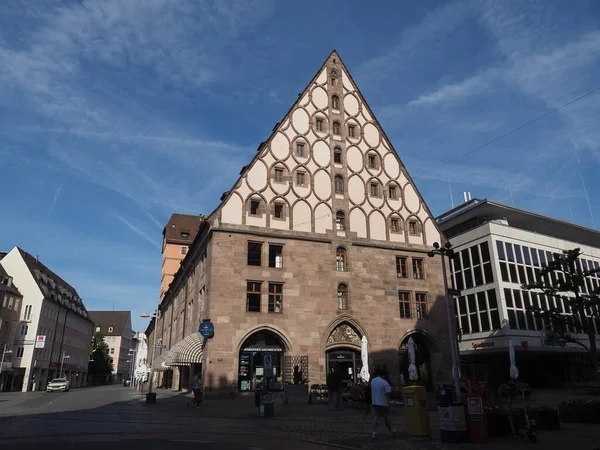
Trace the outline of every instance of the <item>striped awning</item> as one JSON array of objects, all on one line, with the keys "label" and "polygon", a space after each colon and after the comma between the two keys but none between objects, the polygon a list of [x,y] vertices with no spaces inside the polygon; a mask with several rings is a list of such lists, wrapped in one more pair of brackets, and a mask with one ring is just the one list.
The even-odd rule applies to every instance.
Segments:
[{"label": "striped awning", "polygon": [[176,344],[172,348],[168,353],[164,363],[169,366],[187,366],[191,364],[198,364],[202,362],[204,339],[198,331],[187,336]]}]

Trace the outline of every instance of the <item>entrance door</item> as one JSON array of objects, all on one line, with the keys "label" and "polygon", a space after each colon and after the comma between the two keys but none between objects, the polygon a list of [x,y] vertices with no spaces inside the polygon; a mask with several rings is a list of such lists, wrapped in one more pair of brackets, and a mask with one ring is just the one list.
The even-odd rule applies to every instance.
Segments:
[{"label": "entrance door", "polygon": [[340,372],[342,375],[342,381],[344,385],[351,383],[356,383],[358,379],[358,375],[362,367],[362,361],[359,352],[353,349],[339,349],[341,350],[327,351],[327,363],[328,373],[331,373],[335,369],[336,365],[340,368]]}]

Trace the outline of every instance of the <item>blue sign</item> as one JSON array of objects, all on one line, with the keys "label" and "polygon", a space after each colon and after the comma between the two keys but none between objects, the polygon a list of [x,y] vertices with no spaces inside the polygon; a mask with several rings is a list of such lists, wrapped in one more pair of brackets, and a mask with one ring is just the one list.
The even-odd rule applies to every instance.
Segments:
[{"label": "blue sign", "polygon": [[208,339],[213,337],[214,335],[214,325],[212,322],[208,321],[204,321],[200,324],[198,332],[205,338]]},{"label": "blue sign", "polygon": [[264,368],[267,369],[272,369],[272,355],[270,354],[265,354],[264,357]]}]

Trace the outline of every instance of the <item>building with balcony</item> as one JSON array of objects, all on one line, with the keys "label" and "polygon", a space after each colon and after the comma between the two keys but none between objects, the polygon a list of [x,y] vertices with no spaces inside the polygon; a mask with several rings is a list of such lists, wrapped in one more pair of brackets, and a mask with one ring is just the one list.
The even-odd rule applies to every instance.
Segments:
[{"label": "building with balcony", "polygon": [[31,309],[21,312],[23,297],[13,282],[12,278],[4,269],[1,261],[5,253],[0,253],[0,350],[1,354],[0,385],[0,392],[12,391],[14,385],[19,386],[19,380],[14,380],[12,364],[15,338],[18,342],[27,334],[31,313]]},{"label": "building with balcony", "polygon": [[131,327],[131,311],[89,311],[90,317],[94,323],[94,333],[100,332],[104,335],[104,339],[109,348],[109,355],[110,361],[113,365],[113,370],[114,382],[120,383],[125,379],[132,376],[133,366],[131,362],[134,352],[133,333]]},{"label": "building with balcony", "polygon": [[86,385],[89,356],[89,349],[93,326],[82,300],[75,289],[38,259],[18,247],[15,247],[2,258],[1,263],[6,272],[12,277],[22,296],[19,333],[25,331],[13,341],[12,366],[13,374],[12,389],[25,391],[44,390],[48,382],[55,377],[63,376],[69,379],[73,388]]},{"label": "building with balcony", "polygon": [[[334,50],[253,156],[228,192],[223,193],[219,207],[202,219],[196,236],[161,301],[157,316],[147,328],[148,342],[152,344],[156,332],[153,369],[159,373],[157,384],[175,389],[187,388],[193,373],[203,371],[206,390],[255,390],[270,376],[274,388],[298,379],[311,384],[322,383],[335,365],[343,370],[345,382],[358,382],[363,363],[360,354],[362,338],[368,340],[370,369],[385,367],[394,383],[408,370],[407,341],[412,337],[418,347],[416,364],[425,367],[429,374],[427,383],[450,380],[449,346],[440,258],[426,257],[433,243],[441,239],[440,232],[428,208],[399,157],[340,58]],[[215,325],[214,338],[204,341],[198,332],[200,321],[210,321]]]},{"label": "building with balcony", "polygon": [[[568,315],[570,311],[567,303],[541,293],[523,290],[520,285],[534,282],[540,278],[540,268],[553,259],[552,254],[576,248],[582,251],[580,262],[586,270],[600,267],[600,231],[485,199],[473,199],[439,216],[436,220],[456,252],[451,264],[451,277],[453,284],[463,294],[456,298],[456,305],[462,363],[468,375],[487,381],[492,386],[505,382],[509,376],[508,344],[511,340],[516,350],[516,360],[521,379],[533,385],[549,386],[566,381],[580,381],[584,376],[584,368],[588,358],[584,349],[575,344],[557,346],[546,339],[547,324],[533,313],[532,306],[543,309],[556,308]],[[589,278],[587,291],[591,292],[600,286],[600,272]],[[600,322],[597,309],[594,317],[590,314],[598,336],[600,330]],[[584,335],[578,335],[584,344],[589,339]]]}]

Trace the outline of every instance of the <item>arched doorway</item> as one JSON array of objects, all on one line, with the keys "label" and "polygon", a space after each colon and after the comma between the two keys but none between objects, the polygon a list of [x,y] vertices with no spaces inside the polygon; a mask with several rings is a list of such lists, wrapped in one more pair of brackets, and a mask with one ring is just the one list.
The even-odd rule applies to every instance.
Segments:
[{"label": "arched doorway", "polygon": [[410,363],[408,348],[408,344],[409,338],[412,338],[415,344],[415,362],[419,375],[419,383],[424,385],[428,391],[432,391],[434,382],[432,374],[431,358],[431,354],[434,350],[435,345],[428,336],[421,332],[416,331],[410,333],[404,337],[400,345],[399,354],[400,373],[404,375],[405,381],[409,382],[408,371]]},{"label": "arched doorway", "polygon": [[[250,391],[262,388],[269,378],[271,382],[283,383],[283,378],[284,355],[287,348],[286,344],[275,332],[267,330],[260,330],[253,333],[244,340],[240,348],[239,354],[238,389],[241,391]],[[270,355],[272,362],[272,370],[265,369],[265,355]]]},{"label": "arched doorway", "polygon": [[343,322],[333,329],[329,335],[326,342],[326,361],[327,375],[338,367],[342,376],[343,384],[356,383],[362,367],[361,351],[361,334],[357,329],[347,322]]}]

